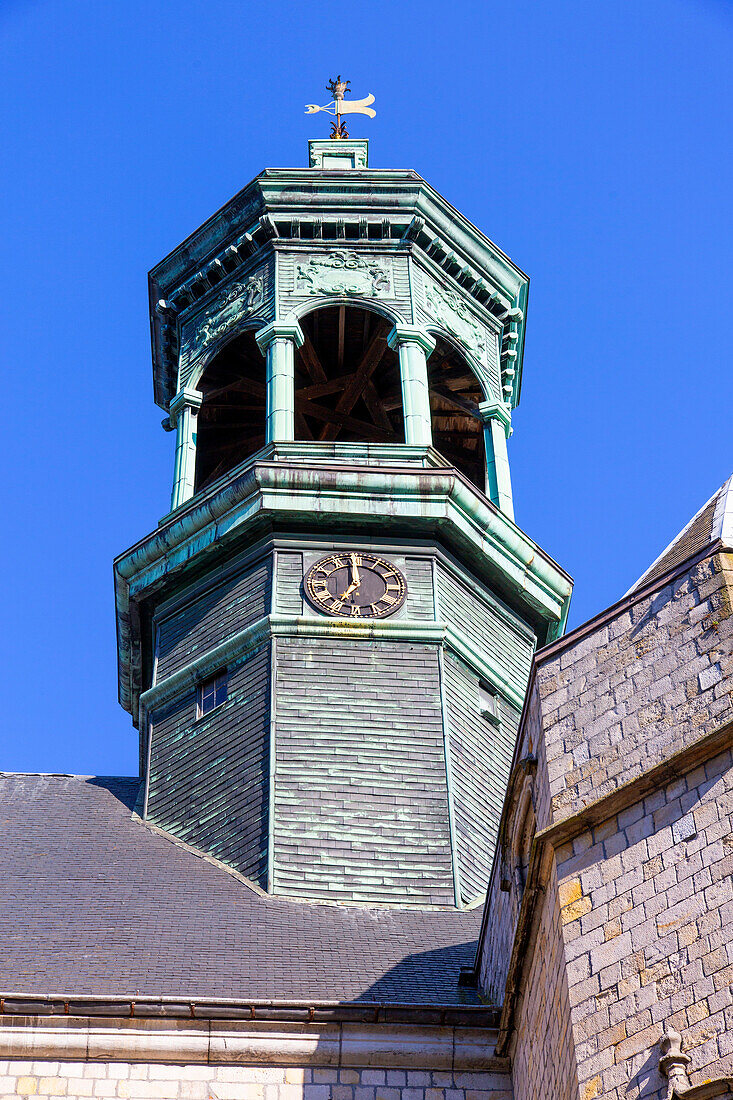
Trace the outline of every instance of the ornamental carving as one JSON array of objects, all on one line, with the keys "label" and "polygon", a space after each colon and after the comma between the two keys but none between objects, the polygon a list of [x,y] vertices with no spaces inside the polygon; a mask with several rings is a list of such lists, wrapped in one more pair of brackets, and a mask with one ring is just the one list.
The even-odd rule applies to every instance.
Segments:
[{"label": "ornamental carving", "polygon": [[392,265],[390,260],[379,261],[371,257],[365,257],[354,251],[339,249],[324,255],[313,256],[297,264],[295,275],[295,293],[307,295],[333,294],[367,298],[393,297]]},{"label": "ornamental carving", "polygon": [[238,321],[254,314],[265,304],[265,275],[261,272],[252,276],[245,283],[233,283],[208,305],[205,321],[198,330],[198,344],[202,348],[223,335]]},{"label": "ornamental carving", "polygon": [[426,288],[426,298],[428,306],[434,317],[450,334],[460,341],[477,360],[484,361],[487,353],[487,344],[485,332],[469,310],[460,295],[451,290],[441,290],[434,286]]}]

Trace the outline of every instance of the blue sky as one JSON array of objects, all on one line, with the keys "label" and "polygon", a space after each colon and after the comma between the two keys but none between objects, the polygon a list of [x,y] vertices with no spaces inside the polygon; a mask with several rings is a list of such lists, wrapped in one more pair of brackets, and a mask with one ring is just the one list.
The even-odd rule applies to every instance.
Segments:
[{"label": "blue sky", "polygon": [[0,279],[4,458],[0,663],[4,694],[1,766],[9,769],[132,774],[136,769],[136,734],[117,702],[111,558],[153,528],[168,507],[174,448],[152,399],[146,279],[148,269],[265,166],[306,165],[306,139],[328,134],[327,120],[302,113],[305,102],[325,102],[324,84],[338,72],[350,79],[353,96],[375,93],[378,117],[353,123],[352,134],[370,136],[373,167],[414,167],[532,276],[523,391],[510,448],[518,523],[576,578],[571,624],[575,626],[618,598],[733,469],[730,308],[733,261],[731,153],[733,6],[721,0],[522,0],[281,3],[267,6],[235,0],[5,1],[0,3],[0,62],[4,76],[0,149],[4,242]]}]

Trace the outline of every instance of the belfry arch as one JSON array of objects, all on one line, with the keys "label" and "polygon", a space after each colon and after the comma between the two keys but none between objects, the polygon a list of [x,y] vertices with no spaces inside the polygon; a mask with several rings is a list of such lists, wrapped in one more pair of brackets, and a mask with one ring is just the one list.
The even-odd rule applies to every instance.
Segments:
[{"label": "belfry arch", "polygon": [[486,485],[486,461],[483,422],[480,409],[484,396],[481,384],[464,356],[443,338],[437,336],[434,350],[427,361],[433,447],[483,492]]},{"label": "belfry arch", "polygon": [[387,343],[393,324],[379,313],[359,306],[338,304],[314,310],[300,319],[304,340],[295,355],[295,439],[328,442],[404,443],[405,435],[399,362],[397,353]]},{"label": "belfry arch", "polygon": [[196,385],[202,399],[197,418],[195,489],[199,490],[217,479],[262,448],[265,444],[266,400],[265,363],[252,331],[243,331],[234,337],[208,363]]}]

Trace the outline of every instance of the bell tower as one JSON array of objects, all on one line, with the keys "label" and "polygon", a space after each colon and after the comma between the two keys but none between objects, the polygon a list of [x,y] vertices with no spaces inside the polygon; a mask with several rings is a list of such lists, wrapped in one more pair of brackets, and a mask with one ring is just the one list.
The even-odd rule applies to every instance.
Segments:
[{"label": "bell tower", "polygon": [[520,391],[528,279],[510,259],[413,171],[370,168],[367,141],[341,136],[309,143],[309,168],[266,169],[150,272],[154,396],[176,441],[171,506],[154,531],[115,560],[120,699],[140,731],[141,816],[274,894],[297,898],[384,905],[468,908],[483,899],[532,653],[564,630],[571,580],[515,523],[506,443]]}]

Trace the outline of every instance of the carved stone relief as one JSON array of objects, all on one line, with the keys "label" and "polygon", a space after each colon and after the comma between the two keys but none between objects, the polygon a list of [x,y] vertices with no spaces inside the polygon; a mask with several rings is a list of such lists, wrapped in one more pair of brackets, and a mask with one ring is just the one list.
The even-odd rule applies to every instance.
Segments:
[{"label": "carved stone relief", "polygon": [[334,294],[366,298],[390,298],[393,294],[393,277],[391,259],[378,260],[347,249],[336,249],[324,255],[313,255],[297,263],[295,274],[295,295],[323,295]]},{"label": "carved stone relief", "polygon": [[487,355],[487,341],[485,331],[469,310],[460,295],[449,289],[440,289],[434,286],[427,286],[425,291],[427,306],[435,319],[471,353],[476,360],[483,363]]},{"label": "carved stone relief", "polygon": [[244,282],[237,282],[232,284],[209,304],[206,311],[206,318],[198,331],[198,343],[202,348],[223,335],[237,321],[255,314],[265,303],[265,274],[259,271]]},{"label": "carved stone relief", "polygon": [[184,326],[181,350],[181,366],[183,380],[187,376],[189,364],[193,363],[212,343],[219,339],[243,320],[258,317],[265,318],[268,313],[268,274],[265,269],[225,286],[208,304],[203,314],[196,319],[189,320]]}]

